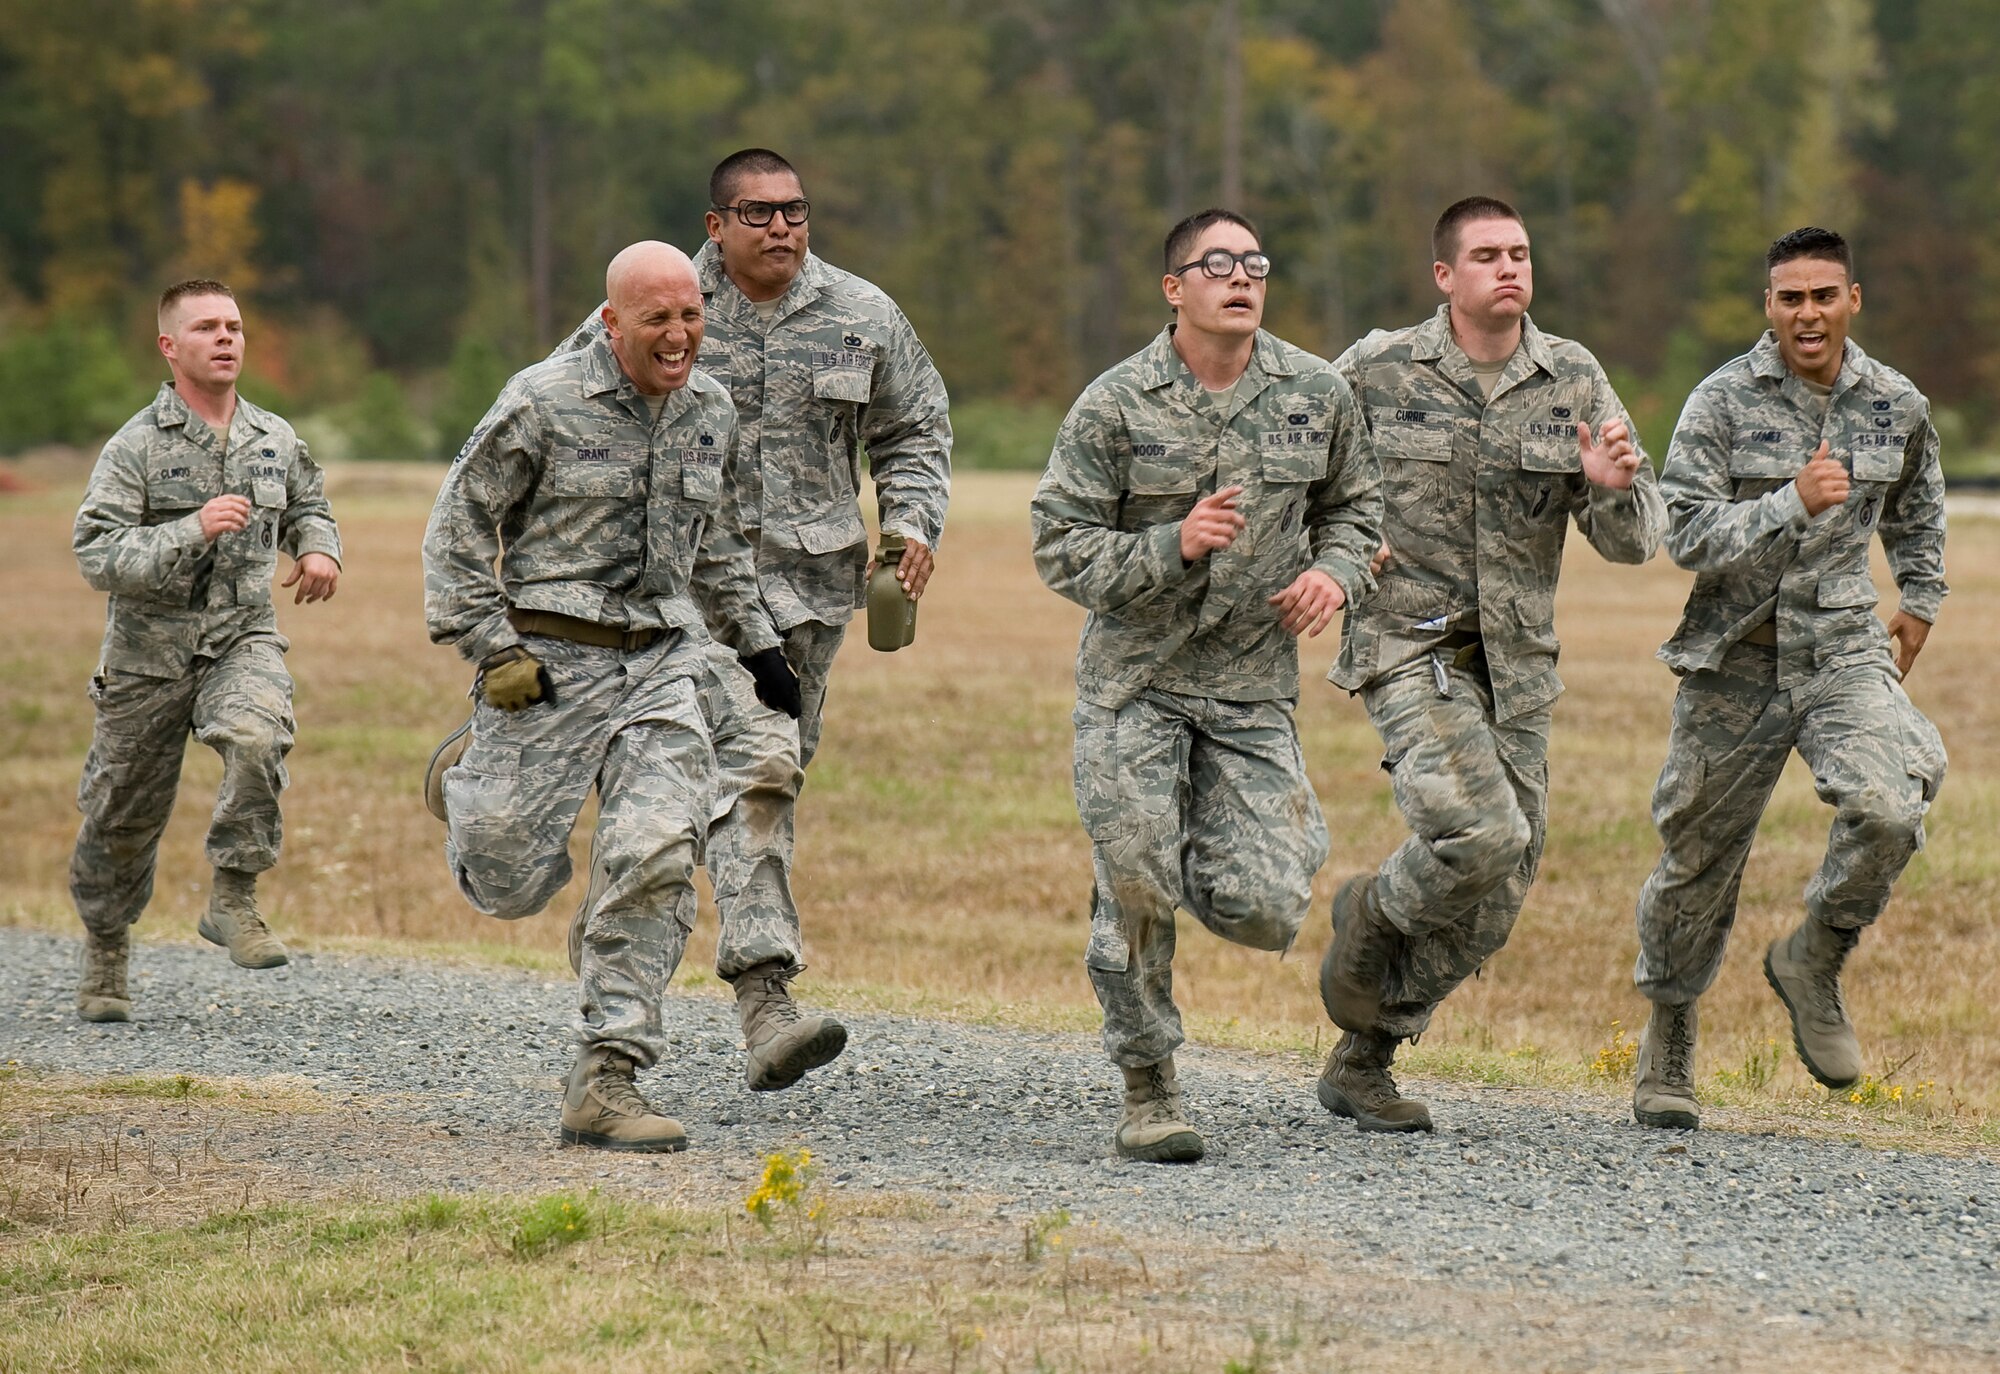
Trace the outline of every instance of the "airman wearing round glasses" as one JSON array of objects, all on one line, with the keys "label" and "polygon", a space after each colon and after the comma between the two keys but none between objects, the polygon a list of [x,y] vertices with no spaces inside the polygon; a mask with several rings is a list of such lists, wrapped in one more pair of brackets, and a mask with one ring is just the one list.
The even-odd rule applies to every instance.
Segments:
[{"label": "airman wearing round glasses", "polygon": [[1079,813],[1093,844],[1094,888],[1086,967],[1104,1011],[1104,1047],[1126,1082],[1114,1145],[1126,1157],[1157,1163],[1200,1159],[1205,1142],[1185,1118],[1173,1056],[1184,1037],[1171,989],[1177,907],[1223,938],[1260,950],[1287,950],[1308,910],[1311,879],[1328,854],[1328,832],[1305,771],[1293,714],[1298,688],[1298,635],[1321,633],[1343,606],[1368,594],[1381,517],[1378,467],[1352,391],[1329,364],[1260,330],[1270,263],[1246,218],[1212,209],[1177,224],[1165,241],[1163,292],[1178,317],[1146,348],[1095,380],[1070,410],[1031,506],[1037,569],[1050,588],[1090,610],[1077,658],[1075,776]]},{"label": "airman wearing round glasses", "polygon": [[[795,801],[818,744],[830,670],[850,620],[865,600],[869,561],[859,495],[863,451],[877,496],[881,531],[904,540],[898,575],[912,601],[925,590],[947,509],[951,436],[946,388],[908,320],[882,290],[809,252],[811,206],[795,168],[774,151],[752,147],[726,157],[711,174],[706,243],[694,259],[707,314],[697,365],[730,391],[739,419],[743,489],[734,494],[756,555],[760,586],[800,685],[802,709],[796,723],[760,704],[749,677],[726,650],[715,650],[705,696],[717,754],[719,793],[706,854],[721,919],[716,972],[735,986],[749,1053],[747,1076],[752,1089],[783,1088],[840,1053],[846,1032],[830,1015],[802,1015],[788,997],[788,982],[804,969],[799,920],[791,889]],[[599,309],[556,352],[587,348],[605,332]]]}]

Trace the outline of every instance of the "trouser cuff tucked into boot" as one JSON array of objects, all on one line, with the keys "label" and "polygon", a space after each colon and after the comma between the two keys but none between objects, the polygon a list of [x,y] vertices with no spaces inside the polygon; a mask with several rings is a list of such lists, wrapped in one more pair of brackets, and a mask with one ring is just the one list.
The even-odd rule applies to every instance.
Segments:
[{"label": "trouser cuff tucked into boot", "polygon": [[784,962],[774,960],[753,967],[733,980],[746,1050],[746,1081],[752,1091],[772,1091],[789,1087],[810,1071],[831,1062],[845,1047],[848,1032],[840,1022],[826,1013],[803,1013],[789,995],[790,970]]},{"label": "trouser cuff tucked into boot", "polygon": [[232,961],[243,968],[262,969],[283,966],[290,959],[287,950],[263,921],[255,900],[256,873],[217,867],[209,905],[198,925],[198,933],[210,942],[228,948]]},{"label": "trouser cuff tucked into boot", "polygon": [[1353,1119],[1363,1131],[1408,1132],[1434,1130],[1427,1104],[1402,1095],[1389,1069],[1398,1042],[1395,1038],[1368,1032],[1348,1032],[1336,1043],[1318,1084],[1318,1098],[1331,1113]]},{"label": "trouser cuff tucked into boot", "polygon": [[1122,1067],[1125,1089],[1123,1104],[1113,1142],[1122,1156],[1142,1162],[1182,1163],[1200,1160],[1206,1149],[1202,1138],[1185,1120],[1175,1066],[1171,1056],[1157,1064],[1136,1068]]}]

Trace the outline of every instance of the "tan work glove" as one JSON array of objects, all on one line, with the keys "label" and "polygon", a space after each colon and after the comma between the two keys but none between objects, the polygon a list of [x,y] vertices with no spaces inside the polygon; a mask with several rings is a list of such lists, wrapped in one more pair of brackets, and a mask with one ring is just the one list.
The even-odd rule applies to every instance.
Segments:
[{"label": "tan work glove", "polygon": [[553,702],[554,692],[545,667],[525,646],[515,645],[492,653],[479,664],[478,690],[487,703],[503,711],[514,712],[544,701]]}]

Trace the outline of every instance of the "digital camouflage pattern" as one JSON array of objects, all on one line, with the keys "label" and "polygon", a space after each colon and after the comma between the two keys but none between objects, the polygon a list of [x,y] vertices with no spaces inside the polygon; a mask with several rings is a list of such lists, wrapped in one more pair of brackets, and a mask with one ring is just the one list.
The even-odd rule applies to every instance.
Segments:
[{"label": "digital camouflage pattern", "polygon": [[[190,410],[169,382],[150,405],[136,414],[106,444],[93,469],[73,530],[73,548],[87,583],[110,596],[101,667],[158,678],[179,678],[198,655],[212,660],[247,633],[277,633],[271,593],[280,550],[295,559],[316,552],[340,561],[342,545],[323,491],[323,474],[291,427],[281,418],[239,397],[226,442]],[[230,492],[248,497],[254,506],[249,527],[208,542],[201,535],[198,512],[210,499]]]},{"label": "digital camouflage pattern", "polygon": [[702,626],[742,654],[776,646],[780,640],[761,599],[737,500],[742,466],[732,403],[724,389],[698,371],[668,398],[657,423],[645,400],[627,379],[605,339],[534,365],[511,378],[454,462],[439,491],[424,541],[426,615],[433,641],[453,644],[472,662],[522,641],[506,617],[509,607],[560,613],[622,630],[679,629],[700,637]]},{"label": "digital camouflage pattern", "polygon": [[[881,529],[937,547],[947,512],[951,437],[946,387],[906,318],[881,289],[810,254],[768,324],[722,270],[719,252],[711,241],[693,259],[708,310],[698,366],[728,390],[736,405],[745,460],[737,498],[755,553],[765,597],[781,630],[809,621],[843,626],[865,602],[866,537],[859,501],[862,452],[878,493]],[[594,311],[556,351],[572,351],[606,335],[600,315]]]},{"label": "digital camouflage pattern", "polygon": [[1381,467],[1385,504],[1384,531],[1393,555],[1374,596],[1348,615],[1331,681],[1351,691],[1428,654],[1449,634],[1474,630],[1481,636],[1498,720],[1512,719],[1552,704],[1563,688],[1556,670],[1555,591],[1569,523],[1573,520],[1594,548],[1612,562],[1642,564],[1658,547],[1666,520],[1655,474],[1643,460],[1632,488],[1620,491],[1593,484],[1583,474],[1575,429],[1581,420],[1597,431],[1627,414],[1594,357],[1579,344],[1543,332],[1526,320],[1520,345],[1486,399],[1452,332],[1447,304],[1420,326],[1369,333],[1334,363],[1362,403]]},{"label": "digital camouflage pattern", "polygon": [[[1374,452],[1350,389],[1325,361],[1260,330],[1249,365],[1225,406],[1205,391],[1174,352],[1170,330],[1093,382],[1068,413],[1030,507],[1036,570],[1052,589],[1089,610],[1075,669],[1079,698],[1114,711],[1149,689],[1233,701],[1296,701],[1299,647],[1267,600],[1311,567],[1327,573],[1356,604],[1375,589],[1368,564],[1379,539],[1383,504]],[[1231,546],[1187,566],[1180,557],[1179,526],[1199,497],[1234,484],[1245,488],[1236,502],[1248,525]]]},{"label": "digital camouflage pattern", "polygon": [[211,866],[259,874],[275,865],[283,836],[279,797],[287,779],[283,761],[295,738],[291,679],[283,663],[284,640],[274,633],[252,632],[237,637],[214,658],[196,656],[180,677],[166,678],[109,667],[100,670],[89,688],[97,719],[77,796],[84,819],[71,860],[70,890],[85,927],[102,937],[114,937],[140,918],[152,894],[158,846],[172,810],[190,731],[222,758],[222,776],[205,844]]},{"label": "digital camouflage pattern", "polygon": [[788,662],[800,679],[802,707],[797,726],[800,738],[800,767],[808,767],[816,753],[822,733],[824,709],[832,667],[845,635],[846,626],[808,620],[792,626],[784,632],[784,649]]},{"label": "digital camouflage pattern", "polygon": [[[1260,331],[1248,368],[1225,405],[1203,389],[1173,350],[1170,332],[1093,383],[1070,411],[1031,507],[1037,571],[1054,590],[1089,609],[1077,662],[1075,781],[1080,816],[1093,844],[1094,891],[1087,969],[1105,1014],[1104,1049],[1124,1069],[1158,1065],[1183,1041],[1171,985],[1177,907],[1230,941],[1269,951],[1288,949],[1308,909],[1311,879],[1328,854],[1327,829],[1304,770],[1292,708],[1298,689],[1298,647],[1266,599],[1316,567],[1358,599],[1374,585],[1366,565],[1379,537],[1380,499],[1372,451],[1349,390],[1325,362]],[[1186,566],[1179,555],[1179,524],[1202,494],[1241,484],[1238,508],[1248,522],[1231,547]]]},{"label": "digital camouflage pattern", "polygon": [[711,642],[698,698],[711,733],[716,763],[717,788],[708,826],[705,858],[719,914],[716,972],[726,982],[758,965],[775,959],[794,974],[803,968],[800,922],[789,880],[794,850],[794,808],[803,780],[798,723],[757,700],[752,677],[732,652]]},{"label": "digital camouflage pattern", "polygon": [[1375,596],[1348,614],[1332,682],[1362,695],[1385,749],[1384,765],[1411,835],[1380,867],[1375,890],[1382,913],[1404,936],[1374,1033],[1401,1039],[1421,1033],[1438,1003],[1506,942],[1537,868],[1545,835],[1549,717],[1563,686],[1556,670],[1555,595],[1569,523],[1573,521],[1599,553],[1613,562],[1642,563],[1657,549],[1666,520],[1654,473],[1643,458],[1629,491],[1601,487],[1584,476],[1578,445],[1579,421],[1598,431],[1627,414],[1594,357],[1577,343],[1541,332],[1531,320],[1489,395],[1483,394],[1444,307],[1422,325],[1368,334],[1335,362],[1362,402],[1384,475],[1386,541],[1392,553]]},{"label": "digital camouflage pattern", "polygon": [[1663,856],[1642,890],[1638,905],[1640,953],[1634,977],[1641,991],[1655,1001],[1682,1002],[1701,996],[1717,976],[1735,914],[1743,870],[1765,808],[1793,748],[1809,766],[1818,796],[1836,809],[1824,858],[1804,889],[1807,915],[1837,929],[1872,924],[1886,904],[1893,884],[1923,841],[1922,819],[1943,780],[1947,758],[1935,728],[1912,704],[1887,662],[1842,664],[1821,671],[1797,687],[1780,687],[1773,648],[1745,643],[1727,651],[1718,667],[1688,674],[1677,693],[1667,756],[1653,799],[1653,818],[1662,838]]},{"label": "digital camouflage pattern", "polygon": [[1394,798],[1412,834],[1379,868],[1376,889],[1379,908],[1405,938],[1392,961],[1374,1033],[1402,1041],[1423,1033],[1438,1003],[1506,943],[1539,865],[1546,834],[1547,756],[1552,708],[1549,704],[1504,720],[1496,718],[1490,684],[1476,665],[1442,667],[1451,695],[1440,695],[1429,658],[1379,678],[1361,694],[1371,722],[1384,744],[1383,768],[1390,774]]},{"label": "digital camouflage pattern", "polygon": [[1115,710],[1081,699],[1076,708],[1075,786],[1080,816],[1093,844],[1094,890],[1086,966],[1104,1013],[1103,1045],[1112,1062],[1134,1069],[1161,1063],[1183,1043],[1181,1020],[1172,995],[1176,908],[1184,908],[1215,935],[1255,949],[1288,950],[1309,908],[1312,878],[1329,854],[1329,834],[1305,770],[1290,701],[1228,701],[1150,689]]},{"label": "digital camouflage pattern", "polygon": [[[661,1053],[658,998],[681,956],[696,909],[692,878],[716,803],[716,759],[701,700],[712,644],[702,625],[739,654],[774,647],[780,638],[763,605],[735,500],[741,462],[732,405],[723,389],[698,371],[668,399],[657,421],[603,339],[525,369],[509,382],[444,479],[425,537],[426,605],[431,635],[474,659],[521,642],[548,668],[554,699],[510,714],[478,701],[465,754],[444,776],[448,863],[463,894],[479,910],[512,919],[539,911],[570,877],[567,838],[593,784],[600,794],[589,887],[579,916],[583,1043],[612,1046],[647,1066]],[[570,615],[622,629],[665,628],[665,637],[631,652],[516,632],[505,617],[509,605]]]},{"label": "digital camouflage pattern", "polygon": [[539,913],[572,876],[569,836],[593,785],[600,794],[581,933],[581,1042],[618,1049],[648,1067],[664,1050],[658,1005],[696,919],[697,900],[692,880],[715,789],[715,760],[698,696],[708,642],[695,634],[670,634],[644,650],[626,651],[536,635],[523,641],[548,670],[555,699],[509,714],[476,698],[470,743],[458,763],[443,774],[448,822],[445,858],[466,901],[485,913],[511,920]]},{"label": "digital camouflage pattern", "polygon": [[[1887,634],[1875,611],[1878,596],[1869,569],[1869,539],[1879,533],[1905,612],[1932,623],[1944,597],[1944,491],[1938,443],[1927,400],[1902,374],[1869,358],[1850,339],[1822,420],[1820,404],[1784,365],[1774,335],[1768,331],[1755,347],[1709,376],[1691,395],[1676,428],[1662,482],[1672,523],[1666,545],[1676,564],[1698,574],[1680,624],[1659,655],[1678,674],[1713,668],[1747,631],[1776,618],[1778,683],[1787,688],[1803,685],[1821,668],[1843,662],[1875,662],[1887,651]],[[1852,476],[1849,500],[1809,521],[1793,480],[1823,438]]]},{"label": "digital camouflage pattern", "polygon": [[[1716,977],[1734,919],[1743,867],[1773,788],[1793,748],[1811,767],[1818,795],[1836,810],[1825,856],[1804,891],[1807,916],[1837,929],[1859,928],[1879,917],[1894,882],[1923,840],[1922,819],[1942,783],[1947,763],[1941,738],[1900,686],[1869,569],[1868,540],[1879,533],[1906,612],[1933,621],[1944,596],[1944,505],[1938,441],[1925,399],[1901,374],[1870,359],[1850,340],[1826,409],[1786,367],[1770,334],[1702,383],[1682,412],[1662,479],[1671,520],[1667,546],[1676,563],[1698,573],[1680,625],[1659,656],[1682,675],[1666,759],[1652,801],[1664,853],[1639,896],[1637,985],[1655,1001],[1683,1001],[1703,993]],[[1793,479],[1823,438],[1853,478],[1847,501],[1809,520]],[[1745,633],[1774,620],[1777,646],[1743,642]]]},{"label": "digital camouflage pattern", "polygon": [[[140,918],[152,892],[158,844],[172,810],[189,733],[219,752],[224,770],[206,841],[210,864],[255,873],[275,865],[282,837],[279,795],[286,782],[283,760],[293,741],[292,689],[271,598],[278,554],[342,556],[339,535],[323,492],[323,474],[287,422],[239,397],[226,440],[191,411],[170,383],[108,441],[94,467],[73,529],[73,547],[87,582],[110,595],[100,666],[90,685],[96,722],[77,797],[83,820],[71,864],[71,891],[86,928],[110,938]],[[225,492],[248,496],[254,509],[247,528],[206,542],[200,531],[199,508]]]}]

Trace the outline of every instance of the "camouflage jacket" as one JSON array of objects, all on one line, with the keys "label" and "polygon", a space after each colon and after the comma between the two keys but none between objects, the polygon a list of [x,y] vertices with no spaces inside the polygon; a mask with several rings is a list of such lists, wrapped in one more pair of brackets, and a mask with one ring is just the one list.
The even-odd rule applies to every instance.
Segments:
[{"label": "camouflage jacket", "polygon": [[[73,528],[73,548],[88,584],[111,595],[101,662],[106,668],[156,677],[180,677],[195,656],[215,657],[245,633],[277,633],[271,590],[280,549],[294,558],[316,552],[341,560],[340,538],[323,491],[323,475],[288,422],[239,397],[226,443],[188,407],[169,382],[150,405],[135,415],[106,444],[94,468]],[[214,497],[231,493],[249,496],[254,506],[248,528],[206,542],[201,533],[198,510]]]},{"label": "camouflage jacket", "polygon": [[1345,618],[1341,655],[1328,677],[1351,692],[1428,653],[1448,634],[1476,630],[1481,637],[1498,719],[1506,720],[1553,703],[1563,688],[1555,667],[1560,648],[1553,625],[1555,593],[1569,521],[1573,519],[1594,548],[1613,562],[1641,564],[1658,548],[1666,520],[1655,474],[1643,460],[1629,491],[1592,484],[1583,474],[1575,430],[1580,420],[1597,430],[1626,413],[1598,363],[1584,347],[1525,324],[1521,343],[1486,400],[1451,330],[1448,305],[1414,328],[1371,332],[1335,361],[1363,404],[1383,472],[1386,540],[1393,554],[1375,597]]},{"label": "camouflage jacket", "polygon": [[[1364,424],[1349,388],[1324,360],[1259,331],[1250,363],[1225,408],[1201,387],[1172,347],[1171,326],[1145,349],[1094,380],[1069,411],[1031,505],[1033,551],[1039,574],[1052,589],[1089,610],[1075,669],[1079,698],[1116,710],[1150,688],[1221,700],[1296,700],[1299,647],[1267,600],[1311,567],[1330,575],[1356,603],[1375,586],[1367,565],[1380,537],[1379,473]],[[1187,565],[1180,556],[1179,526],[1199,497],[1234,484],[1245,488],[1236,505],[1248,523],[1230,547]]]},{"label": "camouflage jacket", "polygon": [[459,454],[440,488],[424,539],[426,616],[433,641],[452,643],[473,662],[520,640],[505,616],[509,607],[555,612],[622,629],[676,628],[698,632],[703,624],[739,654],[773,647],[779,639],[757,589],[754,567],[734,500],[740,462],[733,408],[724,389],[695,369],[687,385],[671,393],[658,421],[617,363],[606,339],[530,367],[512,377]]},{"label": "camouflage jacket", "polygon": [[[1662,479],[1671,519],[1667,545],[1674,562],[1698,574],[1679,626],[1659,654],[1679,674],[1713,667],[1746,632],[1775,616],[1780,687],[1796,686],[1830,663],[1868,658],[1888,651],[1886,631],[1874,611],[1878,595],[1869,570],[1869,539],[1879,532],[1906,613],[1934,622],[1946,590],[1943,561],[1945,521],[1939,446],[1926,399],[1904,375],[1869,358],[1850,339],[1822,423],[1815,399],[1783,363],[1774,334],[1767,332],[1757,345],[1710,376],[1691,395],[1676,427]],[[1852,476],[1848,501],[1809,520],[1793,480],[1823,438]]]},{"label": "camouflage jacket", "polygon": [[[858,501],[862,449],[878,496],[882,529],[938,546],[948,500],[951,435],[945,386],[907,319],[881,289],[810,254],[768,325],[724,272],[712,241],[694,258],[708,312],[698,365],[728,389],[737,408],[745,460],[739,501],[766,599],[781,630],[809,620],[844,625],[865,601],[866,533]],[[556,351],[569,351],[605,334],[601,318],[594,311]]]}]

